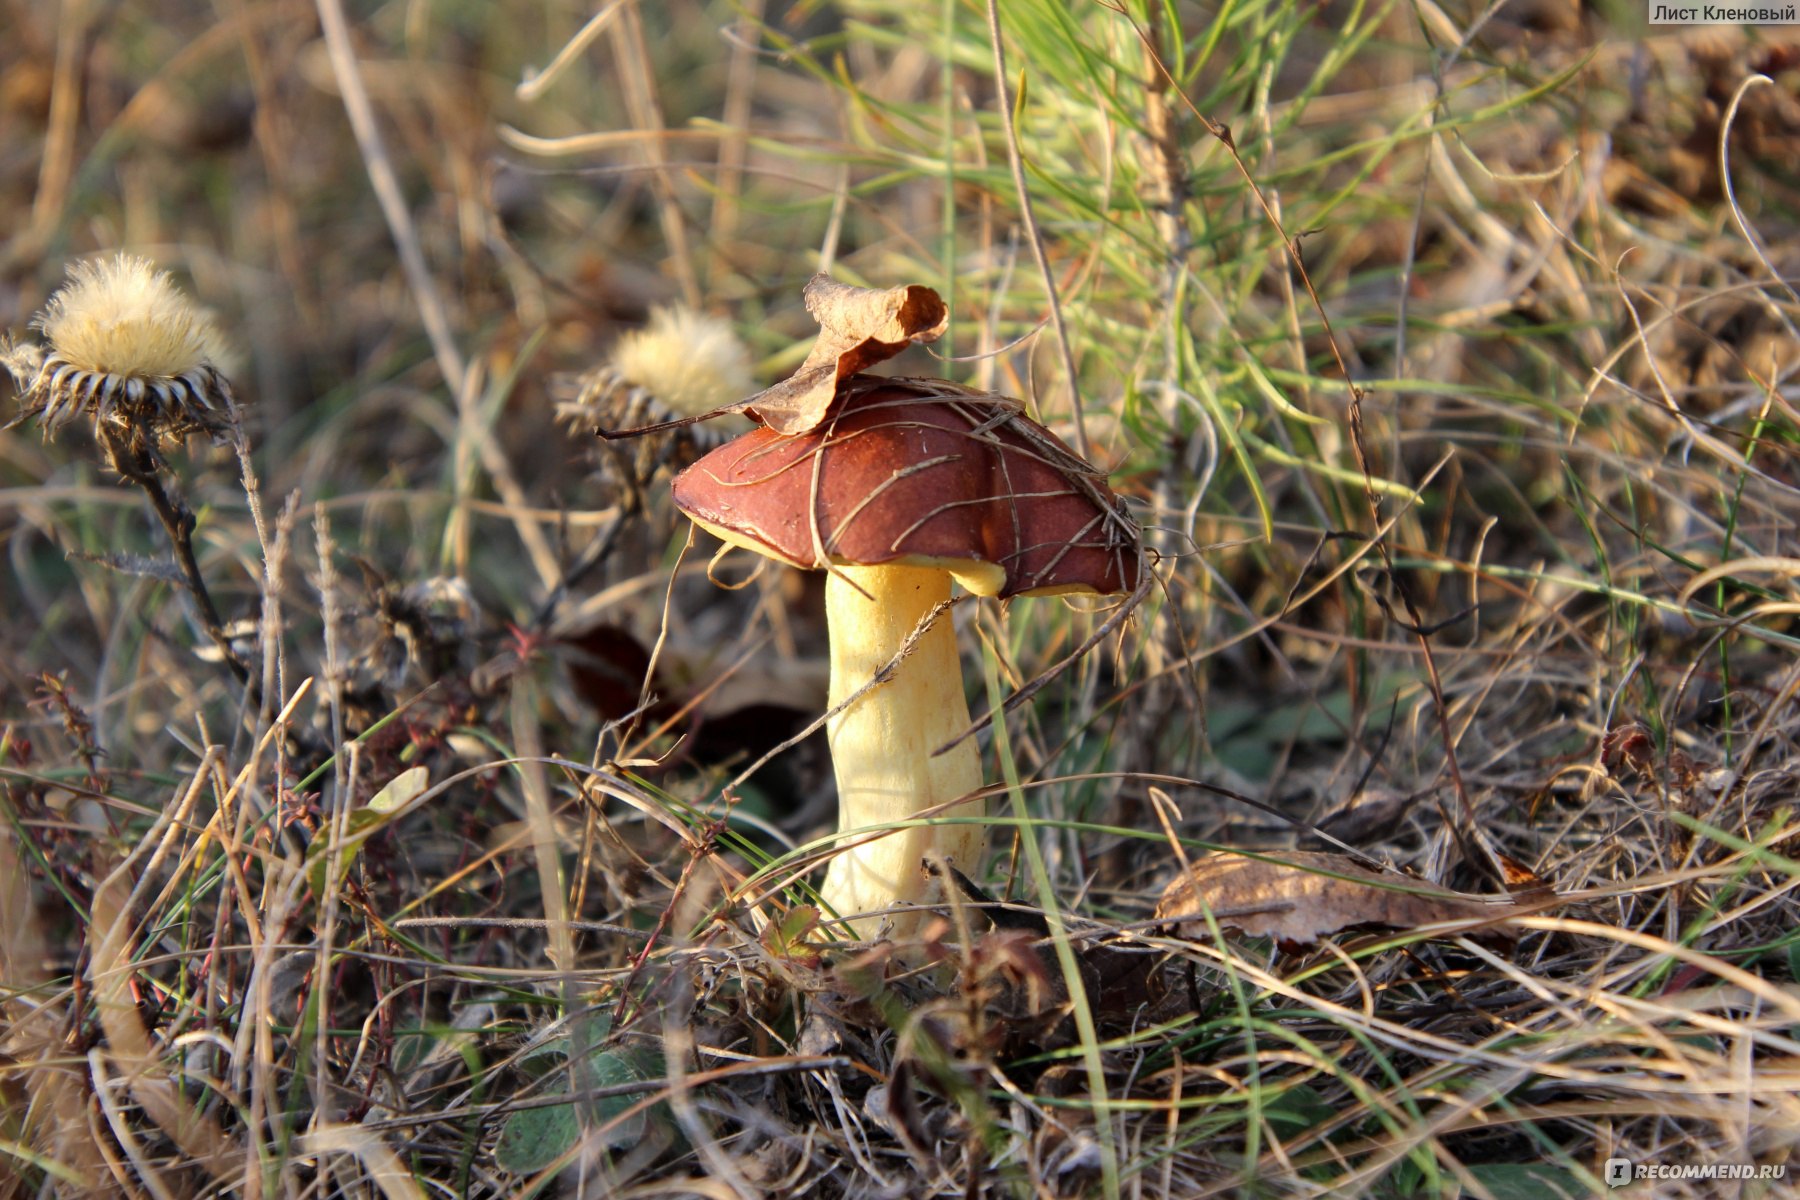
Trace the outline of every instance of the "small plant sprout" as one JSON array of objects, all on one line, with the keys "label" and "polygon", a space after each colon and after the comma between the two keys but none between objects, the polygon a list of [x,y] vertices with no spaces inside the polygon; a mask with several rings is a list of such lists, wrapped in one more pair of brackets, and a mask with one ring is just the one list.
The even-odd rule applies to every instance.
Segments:
[{"label": "small plant sprout", "polygon": [[[675,504],[696,523],[727,542],[798,567],[825,570],[830,662],[828,737],[839,791],[839,832],[850,843],[832,859],[821,895],[841,916],[881,913],[902,938],[916,932],[920,911],[894,910],[926,898],[925,859],[941,856],[972,872],[978,868],[984,841],[981,764],[970,726],[950,608],[952,579],[976,596],[1119,594],[1135,588],[1141,568],[1138,532],[1099,473],[1023,413],[1018,402],[939,381],[856,376],[842,382],[832,414],[811,433],[790,436],[760,428],[703,457],[674,481]],[[863,915],[854,926],[872,934],[880,919]]]},{"label": "small plant sprout", "polygon": [[98,437],[110,430],[124,433],[135,446],[152,447],[159,441],[202,431],[217,440],[237,426],[230,386],[218,367],[224,342],[211,315],[182,293],[168,274],[143,258],[121,254],[71,265],[66,281],[34,323],[47,344],[11,346],[0,358],[13,376],[22,398],[21,420],[36,419],[48,435],[79,416],[92,417]]}]

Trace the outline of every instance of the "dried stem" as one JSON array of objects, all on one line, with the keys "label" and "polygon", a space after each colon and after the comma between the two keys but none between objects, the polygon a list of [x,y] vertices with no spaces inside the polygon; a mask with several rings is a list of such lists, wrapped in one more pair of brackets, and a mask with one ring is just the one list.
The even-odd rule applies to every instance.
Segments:
[{"label": "dried stem", "polygon": [[158,473],[158,465],[151,451],[132,433],[102,423],[100,433],[114,470],[144,491],[172,543],[178,567],[198,610],[205,630],[240,683],[249,684],[249,670],[231,643],[198,565],[193,548],[192,537],[195,521],[183,500],[165,487]]},{"label": "dried stem", "polygon": [[348,118],[373,189],[389,229],[441,373],[451,393],[462,394],[466,365],[453,335],[443,298],[430,272],[395,169],[380,134],[374,110],[359,67],[341,0],[317,0],[317,9],[329,57]]},{"label": "dried stem", "polygon": [[1056,283],[1036,221],[1024,170],[1012,105],[1013,98],[1008,84],[1004,50],[997,0],[988,0],[987,13],[994,60],[999,113],[1006,136],[1011,171],[1020,206],[1021,218],[1041,275],[1070,393],[1074,448],[1083,460],[1091,458],[1086,432],[1078,378]]},{"label": "dried stem", "polygon": [[703,298],[689,243],[685,219],[669,172],[666,126],[655,81],[645,68],[652,61],[636,0],[623,9],[623,19],[612,27],[610,33],[626,106],[637,128],[651,135],[640,144],[650,172],[651,187],[657,202],[658,216],[670,254],[670,264],[688,307],[701,309]]}]

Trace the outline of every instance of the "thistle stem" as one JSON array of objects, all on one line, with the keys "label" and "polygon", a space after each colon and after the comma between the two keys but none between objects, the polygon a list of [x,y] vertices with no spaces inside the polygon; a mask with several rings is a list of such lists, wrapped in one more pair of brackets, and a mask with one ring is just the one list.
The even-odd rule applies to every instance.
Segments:
[{"label": "thistle stem", "polygon": [[100,432],[114,469],[123,477],[144,491],[171,541],[186,588],[197,607],[206,632],[239,682],[248,685],[250,677],[249,669],[232,646],[199,568],[192,544],[194,518],[181,499],[171,494],[161,481],[154,457],[130,434],[103,424]]}]

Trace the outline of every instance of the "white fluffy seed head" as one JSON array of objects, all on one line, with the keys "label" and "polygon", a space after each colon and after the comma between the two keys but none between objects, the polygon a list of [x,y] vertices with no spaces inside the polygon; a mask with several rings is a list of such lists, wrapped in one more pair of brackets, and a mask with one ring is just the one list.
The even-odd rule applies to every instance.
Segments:
[{"label": "white fluffy seed head", "polygon": [[189,301],[166,272],[158,270],[147,259],[123,254],[71,265],[68,282],[52,296],[36,324],[59,357],[78,368],[98,374],[151,379],[176,377],[204,366],[218,365],[223,355],[223,340],[210,313]]},{"label": "white fluffy seed head", "polygon": [[695,415],[746,397],[754,390],[748,353],[727,322],[683,307],[656,308],[646,328],[624,336],[613,352],[612,365],[623,380],[642,388],[680,415]]}]

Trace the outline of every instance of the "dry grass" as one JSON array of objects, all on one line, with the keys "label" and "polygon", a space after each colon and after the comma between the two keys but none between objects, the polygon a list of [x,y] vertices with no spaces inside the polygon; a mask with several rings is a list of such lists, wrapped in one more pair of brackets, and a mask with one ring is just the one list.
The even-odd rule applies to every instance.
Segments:
[{"label": "dry grass", "polygon": [[[1565,7],[1249,9],[1002,3],[1008,86],[997,88],[984,4],[357,5],[0,4],[0,326],[23,338],[71,259],[116,248],[150,256],[218,315],[247,424],[244,460],[196,439],[142,460],[196,516],[193,573],[170,559],[171,516],[81,427],[0,432],[0,603],[0,1196],[822,1196],[1589,1195],[1611,1155],[1664,1164],[1787,1164],[1800,1137],[1796,780],[1800,779],[1796,224],[1800,42],[1729,31],[1630,31]],[[667,468],[695,446],[609,452],[557,425],[557,401],[641,407],[645,388],[604,368],[610,345],[673,303],[729,319],[770,381],[806,353],[800,283],[826,263],[851,280],[935,285],[956,313],[950,337],[898,365],[1020,395],[1109,470],[1156,547],[1158,585],[1129,627],[982,737],[995,851],[979,882],[1010,909],[947,901],[920,946],[835,942],[802,908],[834,807],[817,737],[741,774],[825,708],[818,581],[708,558],[666,503]],[[1182,850],[1322,846],[1326,834],[1438,884],[1490,892],[1489,850],[1525,864],[1567,897],[1502,940],[1364,932],[1297,956],[1252,939],[1175,940],[1148,917]],[[993,710],[1106,620],[1055,600],[958,606],[975,711]],[[1790,1184],[1665,1181],[1627,1195],[1785,1194]],[[1241,167],[1184,103],[1230,126]],[[597,12],[586,43],[520,93]],[[1008,155],[1014,133],[1038,247]],[[218,618],[183,591],[197,572]]]}]

